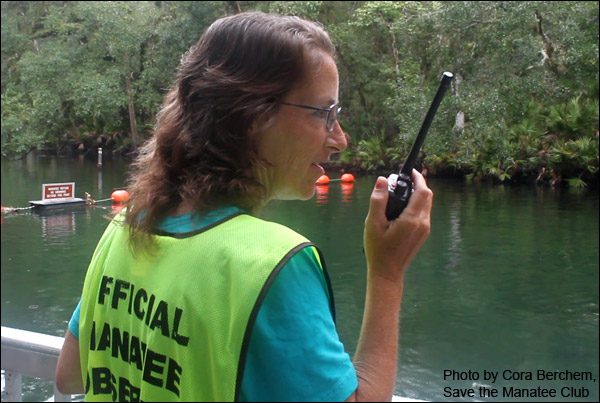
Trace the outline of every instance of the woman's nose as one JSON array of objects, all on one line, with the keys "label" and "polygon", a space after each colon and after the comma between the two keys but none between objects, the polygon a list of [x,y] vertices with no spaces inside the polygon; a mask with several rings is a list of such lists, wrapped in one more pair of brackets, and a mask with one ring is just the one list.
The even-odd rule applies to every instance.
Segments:
[{"label": "woman's nose", "polygon": [[334,153],[335,152],[340,152],[344,151],[347,147],[348,143],[347,139],[347,135],[341,127],[341,126],[337,120],[334,125],[334,129],[333,130],[328,137],[327,146],[335,149]]}]

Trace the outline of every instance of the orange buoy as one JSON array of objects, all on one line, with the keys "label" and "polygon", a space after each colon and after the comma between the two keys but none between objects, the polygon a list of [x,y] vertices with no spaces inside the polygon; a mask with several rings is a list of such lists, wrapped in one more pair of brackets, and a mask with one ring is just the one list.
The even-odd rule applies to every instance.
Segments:
[{"label": "orange buoy", "polygon": [[124,203],[128,201],[130,196],[129,192],[125,190],[116,190],[111,194],[111,198],[114,204],[115,203]]},{"label": "orange buoy", "polygon": [[353,182],[355,179],[354,175],[350,173],[346,173],[341,176],[341,181],[344,182]]},{"label": "orange buoy", "polygon": [[322,185],[329,184],[330,180],[330,178],[326,175],[322,175],[317,179],[316,183],[320,185]]}]

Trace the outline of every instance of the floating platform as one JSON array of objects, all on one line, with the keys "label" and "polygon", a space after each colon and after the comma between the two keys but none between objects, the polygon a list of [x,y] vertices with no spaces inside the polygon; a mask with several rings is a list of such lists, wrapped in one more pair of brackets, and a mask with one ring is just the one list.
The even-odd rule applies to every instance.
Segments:
[{"label": "floating platform", "polygon": [[66,208],[81,206],[86,206],[86,200],[81,198],[76,198],[72,197],[70,198],[60,198],[32,201],[29,202],[34,209],[45,210],[49,209]]}]

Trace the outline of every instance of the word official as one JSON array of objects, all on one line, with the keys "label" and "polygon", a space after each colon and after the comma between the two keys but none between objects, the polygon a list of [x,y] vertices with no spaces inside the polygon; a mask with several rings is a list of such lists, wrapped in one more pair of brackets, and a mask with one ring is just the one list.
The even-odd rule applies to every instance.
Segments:
[{"label": "word official", "polygon": [[152,330],[158,328],[164,336],[172,338],[179,344],[183,346],[187,346],[190,338],[179,334],[179,328],[183,310],[175,306],[174,314],[171,322],[169,319],[169,306],[167,302],[162,300],[156,304],[156,297],[153,293],[148,296],[148,292],[143,288],[135,290],[135,286],[129,282],[118,279],[115,282],[113,277],[103,276],[100,287],[97,303],[104,306],[109,295],[111,308],[118,309],[122,301],[127,302],[127,312],[134,315],[141,320]]}]

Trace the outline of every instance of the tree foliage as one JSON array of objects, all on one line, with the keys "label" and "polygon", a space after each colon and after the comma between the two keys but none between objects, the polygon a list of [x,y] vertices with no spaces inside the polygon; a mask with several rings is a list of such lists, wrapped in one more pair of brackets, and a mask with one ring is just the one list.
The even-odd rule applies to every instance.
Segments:
[{"label": "tree foliage", "polygon": [[194,2],[17,2],[2,2],[2,155],[20,156],[32,149],[51,146],[64,152],[77,146],[92,147],[99,144],[121,150],[131,150],[151,133],[154,118],[181,56],[215,18],[240,11],[257,10],[297,15],[319,21],[327,28],[338,49],[340,77],[340,98],[346,114],[340,120],[353,141],[338,162],[369,170],[393,169],[403,161],[415,136],[443,71],[455,73],[452,87],[439,110],[424,146],[424,162],[431,173],[467,175],[476,180],[532,180],[581,186],[598,180],[598,6],[596,2],[422,2],[396,1],[336,2],[316,1]]}]

